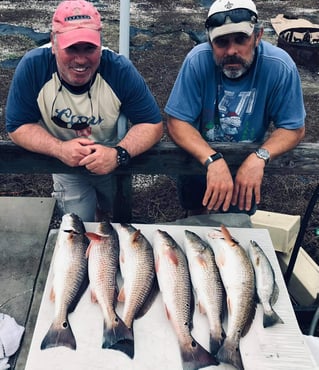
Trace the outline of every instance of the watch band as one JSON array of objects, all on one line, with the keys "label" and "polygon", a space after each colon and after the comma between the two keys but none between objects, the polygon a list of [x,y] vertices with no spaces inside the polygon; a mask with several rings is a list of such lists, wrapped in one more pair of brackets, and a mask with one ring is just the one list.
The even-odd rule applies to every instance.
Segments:
[{"label": "watch band", "polygon": [[126,166],[130,163],[131,157],[127,150],[120,146],[116,146],[114,147],[117,151],[117,160],[118,166]]},{"label": "watch band", "polygon": [[222,159],[223,157],[222,153],[218,152],[213,155],[209,156],[207,160],[205,161],[204,165],[207,169],[209,165],[219,159]]}]

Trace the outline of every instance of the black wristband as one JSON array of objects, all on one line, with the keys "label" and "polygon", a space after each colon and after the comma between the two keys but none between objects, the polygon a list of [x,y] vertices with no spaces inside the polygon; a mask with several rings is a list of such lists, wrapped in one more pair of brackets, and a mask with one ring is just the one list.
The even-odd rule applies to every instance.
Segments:
[{"label": "black wristband", "polygon": [[204,165],[207,169],[209,165],[219,159],[222,159],[223,157],[222,153],[218,152],[213,155],[209,156],[207,160],[205,161]]}]

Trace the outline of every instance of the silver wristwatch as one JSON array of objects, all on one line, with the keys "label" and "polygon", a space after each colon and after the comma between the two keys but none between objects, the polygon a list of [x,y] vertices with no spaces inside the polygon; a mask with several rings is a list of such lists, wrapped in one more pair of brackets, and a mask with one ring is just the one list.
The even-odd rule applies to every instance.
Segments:
[{"label": "silver wristwatch", "polygon": [[270,154],[268,150],[264,148],[260,148],[256,150],[255,153],[257,156],[259,158],[264,160],[266,164],[270,161]]}]

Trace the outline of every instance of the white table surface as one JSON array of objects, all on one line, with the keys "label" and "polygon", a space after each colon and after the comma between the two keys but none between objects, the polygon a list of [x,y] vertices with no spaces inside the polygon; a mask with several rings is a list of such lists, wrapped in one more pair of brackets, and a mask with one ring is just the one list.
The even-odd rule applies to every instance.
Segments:
[{"label": "white table surface", "polygon": [[[121,352],[101,348],[103,320],[99,305],[91,303],[89,289],[85,293],[74,312],[69,315],[70,324],[76,338],[78,349],[74,351],[64,347],[40,350],[40,344],[52,321],[54,305],[49,299],[52,280],[52,266],[50,268],[25,369],[26,370],[156,370],[182,370],[180,355],[176,337],[164,311],[160,293],[150,310],[144,317],[135,321],[134,326],[135,348],[135,356],[133,360]],[[280,291],[278,301],[273,308],[285,322],[266,329],[262,326],[262,306],[258,304],[256,316],[249,332],[240,342],[240,347],[243,363],[246,370],[291,370],[316,369],[315,362],[299,328],[279,266],[268,231],[264,229],[242,228],[229,228],[232,235],[238,240],[243,247],[247,248],[251,239],[255,240],[265,252],[270,260],[275,271],[277,281]],[[193,231],[203,238],[210,228],[199,226],[155,225],[132,224],[140,229],[152,244],[153,232],[157,229],[166,230],[182,246],[185,229]],[[208,319],[199,313],[196,306],[194,317],[194,328],[192,332],[195,339],[207,349],[209,348]],[[221,364],[217,367],[213,365],[204,369],[234,369],[231,365]],[[96,223],[85,223],[87,231],[95,231]],[[121,315],[121,306],[117,311]]]}]

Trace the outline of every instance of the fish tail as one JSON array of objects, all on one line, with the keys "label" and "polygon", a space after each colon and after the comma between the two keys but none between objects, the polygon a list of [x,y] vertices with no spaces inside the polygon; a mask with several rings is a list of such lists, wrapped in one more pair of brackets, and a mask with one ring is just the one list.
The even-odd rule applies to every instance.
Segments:
[{"label": "fish tail", "polygon": [[211,354],[197,342],[193,339],[191,345],[191,349],[181,349],[181,354],[183,366],[183,370],[196,370],[205,367],[213,365],[218,365],[219,363],[213,355]]},{"label": "fish tail", "polygon": [[76,341],[68,320],[66,320],[61,326],[54,323],[53,322],[41,344],[41,350],[55,347],[64,346],[76,351]]},{"label": "fish tail", "polygon": [[226,338],[223,344],[219,350],[216,356],[219,361],[221,362],[230,364],[240,370],[244,370],[244,366],[243,365],[239,348],[239,344],[234,341],[228,340]]},{"label": "fish tail", "polygon": [[219,334],[219,336],[214,333],[211,332],[210,335],[210,350],[211,354],[216,355],[224,340],[225,336],[225,334],[223,330],[220,336]]},{"label": "fish tail", "polygon": [[116,318],[117,324],[115,327],[108,327],[104,322],[103,339],[102,348],[108,348],[121,351],[127,355],[131,358],[135,357],[134,356],[134,338],[132,329],[129,329],[121,319],[118,317]]},{"label": "fish tail", "polygon": [[272,326],[277,323],[284,323],[284,322],[277,313],[273,310],[269,311],[271,312],[264,312],[263,319],[263,327],[266,328]]}]

